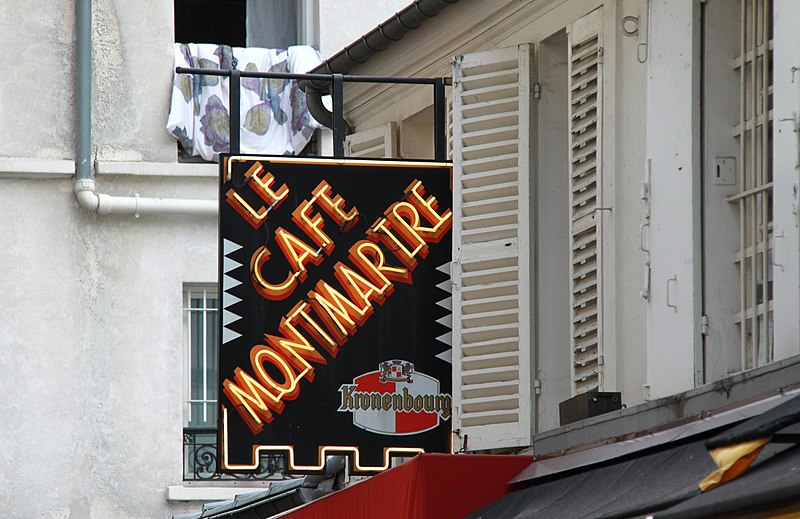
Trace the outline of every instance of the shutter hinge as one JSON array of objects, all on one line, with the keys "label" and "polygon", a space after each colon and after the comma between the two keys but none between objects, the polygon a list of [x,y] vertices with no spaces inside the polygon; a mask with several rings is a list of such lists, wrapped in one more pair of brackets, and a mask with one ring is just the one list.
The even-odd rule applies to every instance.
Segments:
[{"label": "shutter hinge", "polygon": [[709,331],[709,320],[708,316],[704,315],[700,317],[700,331],[702,335],[708,335]]},{"label": "shutter hinge", "polygon": [[539,379],[535,379],[534,382],[534,392],[536,395],[540,395],[541,393],[541,382]]},{"label": "shutter hinge", "polygon": [[456,86],[461,83],[462,77],[462,69],[463,55],[457,55],[452,58],[451,63],[452,68],[453,66],[453,72],[451,80],[452,86]]},{"label": "shutter hinge", "polygon": [[604,356],[600,355],[598,358],[598,364],[599,366],[603,366],[604,364]]},{"label": "shutter hinge", "polygon": [[604,49],[601,45],[601,47],[598,47],[597,55],[598,57],[598,62],[602,64],[603,62],[604,64]]},{"label": "shutter hinge", "polygon": [[541,97],[541,84],[537,82],[532,85],[532,90],[533,98],[536,99],[540,99]]}]

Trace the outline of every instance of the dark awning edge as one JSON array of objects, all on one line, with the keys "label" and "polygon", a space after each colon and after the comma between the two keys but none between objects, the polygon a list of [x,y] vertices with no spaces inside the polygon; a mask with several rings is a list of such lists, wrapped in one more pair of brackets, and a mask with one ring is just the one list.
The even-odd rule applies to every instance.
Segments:
[{"label": "dark awning edge", "polygon": [[800,447],[792,446],[730,482],[698,495],[672,508],[654,514],[655,519],[697,519],[715,517],[723,518],[747,516],[753,514],[779,510],[786,507],[800,508],[800,500],[798,492],[800,483]]},{"label": "dark awning edge", "polygon": [[[414,2],[391,17],[366,34],[314,68],[310,73],[327,74],[348,74],[359,65],[366,63],[371,57],[389,47],[392,42],[400,40],[409,32],[418,28],[429,18],[435,17],[444,9],[459,0],[415,0]],[[331,128],[332,114],[324,107],[320,97],[330,93],[330,84],[326,82],[300,80],[297,85],[306,92],[308,108],[314,118],[323,125]]]},{"label": "dark awning edge", "polygon": [[706,445],[709,450],[734,444],[772,436],[777,432],[789,426],[800,422],[800,397],[795,397],[754,418],[743,423],[709,440]]},{"label": "dark awning edge", "polygon": [[[721,424],[725,430],[708,439],[713,430],[706,430],[701,434],[653,447],[553,478],[526,479],[527,485],[482,508],[467,517],[487,519],[539,515],[604,519],[653,516],[657,519],[698,519],[710,517],[742,517],[752,513],[781,510],[790,506],[793,513],[800,510],[800,446],[796,416],[800,403],[800,395],[728,428],[731,423]],[[783,443],[768,446],[748,470],[736,478],[703,493],[697,484],[717,467],[708,454],[707,445],[740,438],[752,431],[767,432],[775,438],[784,438]]]},{"label": "dark awning edge", "polygon": [[645,504],[638,504],[630,508],[617,511],[599,516],[597,519],[628,519],[634,517],[645,516],[652,513],[657,510],[663,510],[680,504],[700,494],[700,490],[695,486],[691,486],[662,499],[656,499]]},{"label": "dark awning edge", "polygon": [[255,515],[262,517],[269,517],[303,505],[339,489],[344,476],[346,465],[345,458],[341,456],[331,456],[326,459],[325,474],[307,475],[296,479],[275,481],[271,483],[268,489],[263,491],[245,492],[236,495],[234,499],[204,504],[202,512],[176,515],[172,519],[212,519],[231,518],[237,516],[251,517]]},{"label": "dark awning edge", "polygon": [[610,441],[564,454],[558,453],[536,457],[536,462],[518,474],[512,483],[524,482],[599,463],[680,440],[731,424],[759,417],[787,403],[796,398],[800,399],[800,386],[760,396],[747,402],[712,410],[705,410],[698,414],[639,433],[617,437]]}]

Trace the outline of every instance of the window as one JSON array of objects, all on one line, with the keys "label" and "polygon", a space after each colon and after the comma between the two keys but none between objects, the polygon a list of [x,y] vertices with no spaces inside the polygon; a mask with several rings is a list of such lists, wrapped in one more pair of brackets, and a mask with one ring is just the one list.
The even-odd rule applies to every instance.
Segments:
[{"label": "window", "polygon": [[308,0],[174,0],[175,26],[175,41],[182,43],[211,43],[228,45],[238,47],[256,47],[285,49],[295,44],[315,44],[313,26],[315,18],[312,2]]},{"label": "window", "polygon": [[216,285],[185,285],[183,297],[184,341],[184,426],[183,430],[184,480],[251,480],[285,478],[283,458],[279,455],[262,455],[261,464],[256,472],[239,475],[225,475],[217,473],[217,453],[218,381],[219,299]]},{"label": "window", "polygon": [[774,338],[773,249],[774,245],[773,212],[773,73],[772,0],[742,0],[734,2],[710,2],[705,7],[703,70],[704,106],[703,257],[705,334],[705,381],[711,382],[738,371],[749,369],[772,362]]},{"label": "window", "polygon": [[[174,0],[175,65],[181,67],[270,72],[304,72],[318,64],[321,56],[313,48],[317,31],[315,27],[316,13],[314,0]],[[305,156],[319,154],[316,131],[320,126],[308,112],[304,95],[294,80],[250,80],[240,81],[240,153],[288,154]],[[177,153],[179,162],[218,161],[218,154],[229,150],[230,138],[227,120],[230,116],[228,79],[204,75],[191,76],[183,74],[174,76],[167,129],[177,140]]]},{"label": "window", "polygon": [[184,337],[184,480],[214,479],[216,471],[217,376],[218,372],[217,358],[218,324],[218,299],[215,287],[204,285],[185,287],[183,299]]},{"label": "window", "polygon": [[601,189],[602,11],[598,9],[578,19],[553,36],[533,44],[466,55],[455,58],[453,76],[454,243],[453,286],[454,386],[455,428],[469,438],[469,449],[529,446],[532,432],[557,427],[557,404],[579,393],[603,388],[602,267],[603,206]]},{"label": "window", "polygon": [[246,22],[246,0],[174,0],[175,26],[175,41],[182,43],[213,43],[241,47],[246,46],[245,26]]},{"label": "window", "polygon": [[218,299],[215,286],[190,286],[185,288],[183,308],[185,323],[185,386],[184,427],[216,429],[217,413],[217,380],[218,376],[217,355],[217,343],[219,335],[218,322]]},{"label": "window", "polygon": [[732,66],[738,72],[740,88],[738,124],[733,128],[738,147],[741,167],[736,194],[728,200],[736,209],[739,225],[739,247],[733,258],[738,267],[740,311],[736,317],[745,369],[762,365],[772,361],[772,262],[772,130],[771,119],[772,97],[772,59],[771,0],[742,0],[740,19],[740,51]]}]

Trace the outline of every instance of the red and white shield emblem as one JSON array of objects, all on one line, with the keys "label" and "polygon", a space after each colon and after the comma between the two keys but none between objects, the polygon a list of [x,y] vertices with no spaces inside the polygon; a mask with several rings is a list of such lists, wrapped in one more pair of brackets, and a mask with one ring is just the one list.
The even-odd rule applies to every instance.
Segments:
[{"label": "red and white shield emblem", "polygon": [[341,401],[339,412],[352,412],[354,425],[378,434],[391,435],[407,435],[420,433],[435,428],[439,423],[440,418],[446,420],[450,418],[451,404],[451,396],[439,393],[439,381],[423,373],[413,371],[413,364],[403,361],[388,361],[383,363],[378,371],[369,372],[355,378],[352,384],[342,385],[340,389]]}]

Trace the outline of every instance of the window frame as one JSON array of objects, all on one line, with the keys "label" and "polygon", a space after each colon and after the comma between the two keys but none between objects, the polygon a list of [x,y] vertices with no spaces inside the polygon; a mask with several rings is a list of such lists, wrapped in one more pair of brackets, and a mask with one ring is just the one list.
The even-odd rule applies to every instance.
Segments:
[{"label": "window frame", "polygon": [[[209,377],[208,362],[210,348],[212,354],[216,354],[218,348],[219,328],[219,292],[216,284],[209,284],[184,284],[183,289],[182,307],[183,329],[183,356],[184,374],[183,397],[183,428],[202,427],[216,427],[216,406],[219,399],[209,399],[209,390],[212,394],[218,383],[215,377]],[[192,332],[192,312],[202,312],[203,318],[203,334],[202,345],[204,362],[203,367],[203,394],[205,398],[199,399],[192,398],[192,385],[194,368],[192,364],[193,339]],[[204,419],[200,425],[192,424],[193,404],[202,404]],[[208,337],[209,314],[213,314],[212,318],[216,321],[217,337]],[[201,294],[202,308],[193,308],[191,301],[197,293]],[[211,299],[216,301],[216,307],[208,306]],[[208,405],[214,405],[209,413]]]}]

